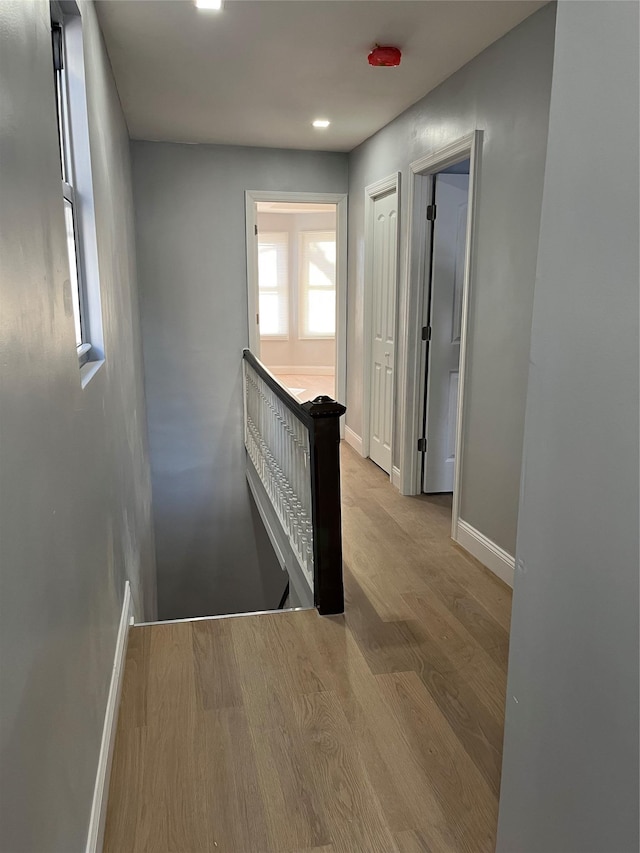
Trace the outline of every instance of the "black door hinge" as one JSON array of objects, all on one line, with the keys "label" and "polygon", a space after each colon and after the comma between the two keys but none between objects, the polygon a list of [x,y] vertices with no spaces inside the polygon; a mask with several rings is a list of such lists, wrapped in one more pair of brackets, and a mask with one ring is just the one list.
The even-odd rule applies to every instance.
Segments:
[{"label": "black door hinge", "polygon": [[63,52],[62,27],[57,23],[53,23],[51,32],[54,70],[56,72],[63,70]]},{"label": "black door hinge", "polygon": [[427,221],[435,221],[437,212],[437,207],[434,203],[427,206]]},{"label": "black door hinge", "polygon": [[254,231],[256,237],[258,234],[258,227],[256,223],[254,226]]},{"label": "black door hinge", "polygon": [[421,452],[425,452],[427,449],[427,438],[420,438],[418,441],[418,451]]},{"label": "black door hinge", "polygon": [[425,341],[431,341],[431,326],[430,325],[422,327],[422,340]]}]

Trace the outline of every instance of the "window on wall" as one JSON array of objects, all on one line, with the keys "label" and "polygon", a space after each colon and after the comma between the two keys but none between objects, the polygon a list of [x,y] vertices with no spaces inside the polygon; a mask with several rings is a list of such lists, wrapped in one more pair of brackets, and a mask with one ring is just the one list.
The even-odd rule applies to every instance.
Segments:
[{"label": "window on wall", "polygon": [[289,290],[288,270],[289,258],[289,244],[287,232],[259,232],[258,245],[259,307],[259,324],[261,337],[266,337],[284,339],[288,338],[289,326],[288,296]]},{"label": "window on wall", "polygon": [[300,274],[300,336],[304,338],[330,338],[335,336],[336,312],[336,240],[335,231],[304,231],[301,235]]},{"label": "window on wall", "polygon": [[51,2],[52,52],[61,184],[69,268],[69,276],[77,355],[81,368],[86,362],[102,358],[102,335],[97,268],[97,251],[93,207],[93,188],[90,169],[90,159],[82,42],[81,19],[75,4],[66,3],[64,15],[57,2]]}]

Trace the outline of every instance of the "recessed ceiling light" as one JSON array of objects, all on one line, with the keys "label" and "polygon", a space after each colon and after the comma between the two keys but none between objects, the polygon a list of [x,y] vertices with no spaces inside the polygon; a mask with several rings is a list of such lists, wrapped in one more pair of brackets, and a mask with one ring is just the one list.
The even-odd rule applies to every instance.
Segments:
[{"label": "recessed ceiling light", "polygon": [[325,119],[317,119],[313,121],[313,127],[318,128],[326,128],[330,125],[330,121]]},{"label": "recessed ceiling light", "polygon": [[195,4],[198,9],[213,11],[218,11],[222,9],[223,0],[195,0]]}]

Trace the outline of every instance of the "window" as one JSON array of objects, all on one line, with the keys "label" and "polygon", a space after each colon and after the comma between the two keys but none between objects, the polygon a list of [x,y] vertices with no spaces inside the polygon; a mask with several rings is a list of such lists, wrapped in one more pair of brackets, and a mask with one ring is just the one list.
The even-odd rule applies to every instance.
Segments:
[{"label": "window", "polygon": [[330,338],[335,336],[336,294],[336,237],[334,231],[304,231],[301,235],[300,292],[300,338]]},{"label": "window", "polygon": [[288,312],[288,270],[289,252],[287,232],[259,232],[258,245],[259,307],[259,324],[261,337],[287,339],[289,321]]},{"label": "window", "polygon": [[88,361],[102,359],[102,329],[97,268],[97,249],[93,209],[93,188],[90,168],[88,122],[84,78],[81,19],[76,7],[75,14],[65,14],[74,4],[66,4],[64,15],[57,2],[51,2],[53,68],[62,191],[76,345],[79,363],[81,367]]}]

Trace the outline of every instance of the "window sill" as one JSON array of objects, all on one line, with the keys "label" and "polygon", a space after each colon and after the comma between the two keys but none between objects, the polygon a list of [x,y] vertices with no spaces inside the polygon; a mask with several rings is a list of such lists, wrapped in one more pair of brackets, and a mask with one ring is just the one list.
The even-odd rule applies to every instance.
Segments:
[{"label": "window sill", "polygon": [[104,359],[92,361],[86,363],[80,367],[81,387],[84,389],[105,363]]}]

